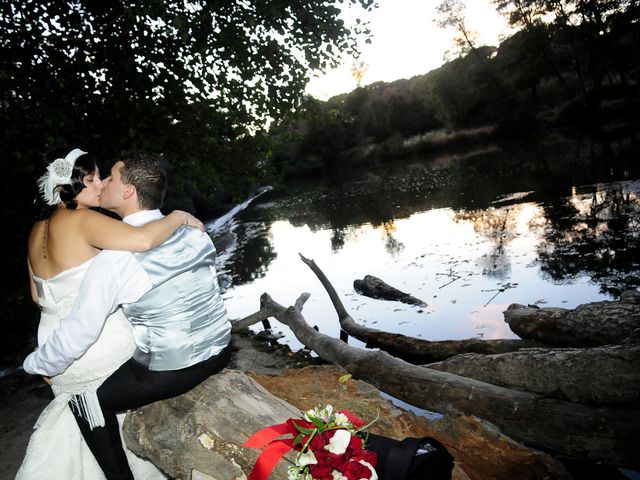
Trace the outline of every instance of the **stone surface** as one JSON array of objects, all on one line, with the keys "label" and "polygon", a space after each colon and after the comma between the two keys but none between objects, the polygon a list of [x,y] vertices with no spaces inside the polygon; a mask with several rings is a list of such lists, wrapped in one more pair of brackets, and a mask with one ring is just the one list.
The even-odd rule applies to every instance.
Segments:
[{"label": "stone surface", "polygon": [[[217,479],[238,480],[247,478],[260,451],[241,446],[253,433],[266,426],[281,423],[288,418],[298,416],[298,410],[268,392],[256,382],[240,371],[226,370],[213,376],[191,391],[181,396],[149,405],[127,415],[123,431],[128,446],[138,455],[147,458],[172,477],[180,479],[190,479],[193,470]],[[273,478],[286,478],[287,461],[281,461],[274,471]]]},{"label": "stone surface", "polygon": [[[448,417],[437,420],[431,420],[399,408],[368,384],[351,378],[339,367],[326,365],[287,370],[279,376],[251,374],[252,379],[241,372],[228,370],[207,380],[200,386],[183,396],[150,405],[128,415],[125,424],[125,437],[129,446],[138,454],[150,459],[173,477],[187,480],[193,471],[217,479],[243,479],[248,475],[259,452],[241,446],[247,438],[260,429],[300,415],[300,411],[329,403],[336,408],[349,410],[367,421],[378,419],[370,426],[369,431],[399,439],[409,436],[419,437],[428,436],[436,438],[447,447],[456,460],[453,480],[484,480],[512,478],[527,479],[562,479],[569,478],[557,462],[543,453],[523,447],[498,432],[491,424],[472,417]],[[287,460],[282,460],[271,479],[284,479]]]}]

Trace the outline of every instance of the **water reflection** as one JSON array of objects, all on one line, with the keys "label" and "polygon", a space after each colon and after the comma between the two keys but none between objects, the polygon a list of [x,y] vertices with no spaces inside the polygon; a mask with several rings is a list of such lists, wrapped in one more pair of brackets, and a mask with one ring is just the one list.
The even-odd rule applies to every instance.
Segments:
[{"label": "water reflection", "polygon": [[[304,190],[303,194],[280,197],[274,194],[246,211],[236,229],[238,245],[224,264],[232,284],[225,297],[234,319],[257,311],[258,297],[266,290],[281,304],[292,304],[303,290],[312,294],[303,314],[323,332],[338,338],[339,330],[336,314],[319,282],[298,257],[298,251],[313,259],[326,273],[356,321],[381,329],[429,339],[486,338],[513,338],[501,315],[510,303],[571,307],[587,302],[615,298],[623,289],[640,284],[640,236],[638,232],[640,182],[624,182],[572,188],[570,184],[555,190],[548,185],[530,182],[520,191],[508,191],[509,182],[501,177],[495,182],[454,176],[445,181],[443,172],[414,167],[398,175],[345,185]],[[401,304],[366,298],[353,291],[353,279],[372,273],[393,286],[425,301],[429,305],[422,309]],[[284,326],[281,330],[293,347],[299,345]],[[475,183],[476,192],[466,188]]]},{"label": "water reflection", "polygon": [[509,276],[511,269],[510,261],[505,249],[505,245],[512,239],[515,231],[515,221],[514,214],[510,208],[497,208],[491,207],[484,210],[459,211],[455,214],[454,221],[459,222],[470,222],[473,226],[475,232],[485,237],[492,245],[491,251],[483,255],[479,261],[483,268],[483,274],[488,275],[500,280],[504,280]]},{"label": "water reflection", "polygon": [[580,195],[576,193],[570,197],[561,199],[544,206],[546,223],[542,228],[544,240],[540,243],[538,250],[542,271],[554,281],[565,281],[581,274],[587,274],[600,285],[601,292],[617,296],[625,289],[637,287],[640,283],[640,238],[638,232],[639,207],[638,198],[638,182],[625,182],[619,184],[595,186],[593,192]]},{"label": "water reflection", "polygon": [[387,222],[384,222],[381,226],[382,231],[384,232],[385,244],[385,250],[391,255],[396,255],[403,251],[405,246],[402,242],[397,239],[394,235],[396,229],[395,224],[392,220]]},{"label": "water reflection", "polygon": [[226,276],[225,281],[234,285],[241,285],[265,276],[269,268],[270,263],[277,257],[271,239],[270,228],[270,224],[259,222],[248,222],[237,225],[234,231],[237,243],[242,246],[240,254],[234,254],[226,261],[222,273]]}]

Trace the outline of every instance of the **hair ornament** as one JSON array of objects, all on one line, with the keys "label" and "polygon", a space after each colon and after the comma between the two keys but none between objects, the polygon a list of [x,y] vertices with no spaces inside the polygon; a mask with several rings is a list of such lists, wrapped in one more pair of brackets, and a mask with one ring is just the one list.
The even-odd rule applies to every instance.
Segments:
[{"label": "hair ornament", "polygon": [[71,177],[76,160],[81,156],[88,153],[77,148],[69,152],[65,158],[59,158],[50,163],[47,167],[46,173],[39,178],[37,183],[42,197],[47,204],[52,206],[62,202],[57,188],[58,186],[71,184]]}]

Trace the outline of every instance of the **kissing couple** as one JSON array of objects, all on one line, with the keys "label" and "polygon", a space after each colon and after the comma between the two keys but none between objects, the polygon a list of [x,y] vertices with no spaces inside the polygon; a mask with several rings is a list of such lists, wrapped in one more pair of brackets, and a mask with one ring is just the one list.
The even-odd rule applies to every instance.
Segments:
[{"label": "kissing couple", "polygon": [[[23,365],[26,372],[44,376],[56,396],[39,417],[16,479],[134,479],[166,478],[154,465],[131,454],[122,443],[120,412],[185,393],[225,367],[230,359],[231,324],[220,294],[214,262],[215,249],[201,222],[186,212],[176,210],[164,217],[160,211],[167,187],[167,174],[163,158],[141,152],[127,152],[112,166],[109,177],[102,179],[95,160],[78,148],[52,161],[38,181],[42,211],[28,239],[28,263],[32,299],[41,308],[37,349],[26,358]],[[120,215],[122,222],[93,210],[98,206]]]}]

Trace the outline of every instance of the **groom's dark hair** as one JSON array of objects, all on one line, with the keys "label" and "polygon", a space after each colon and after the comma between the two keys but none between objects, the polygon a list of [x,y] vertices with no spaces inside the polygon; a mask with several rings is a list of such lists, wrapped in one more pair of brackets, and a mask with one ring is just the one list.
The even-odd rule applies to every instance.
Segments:
[{"label": "groom's dark hair", "polygon": [[126,151],[121,156],[121,160],[124,164],[121,173],[121,179],[124,184],[132,184],[136,189],[139,207],[143,209],[158,209],[162,207],[167,187],[167,173],[166,162],[162,156],[147,153],[139,151]]}]

